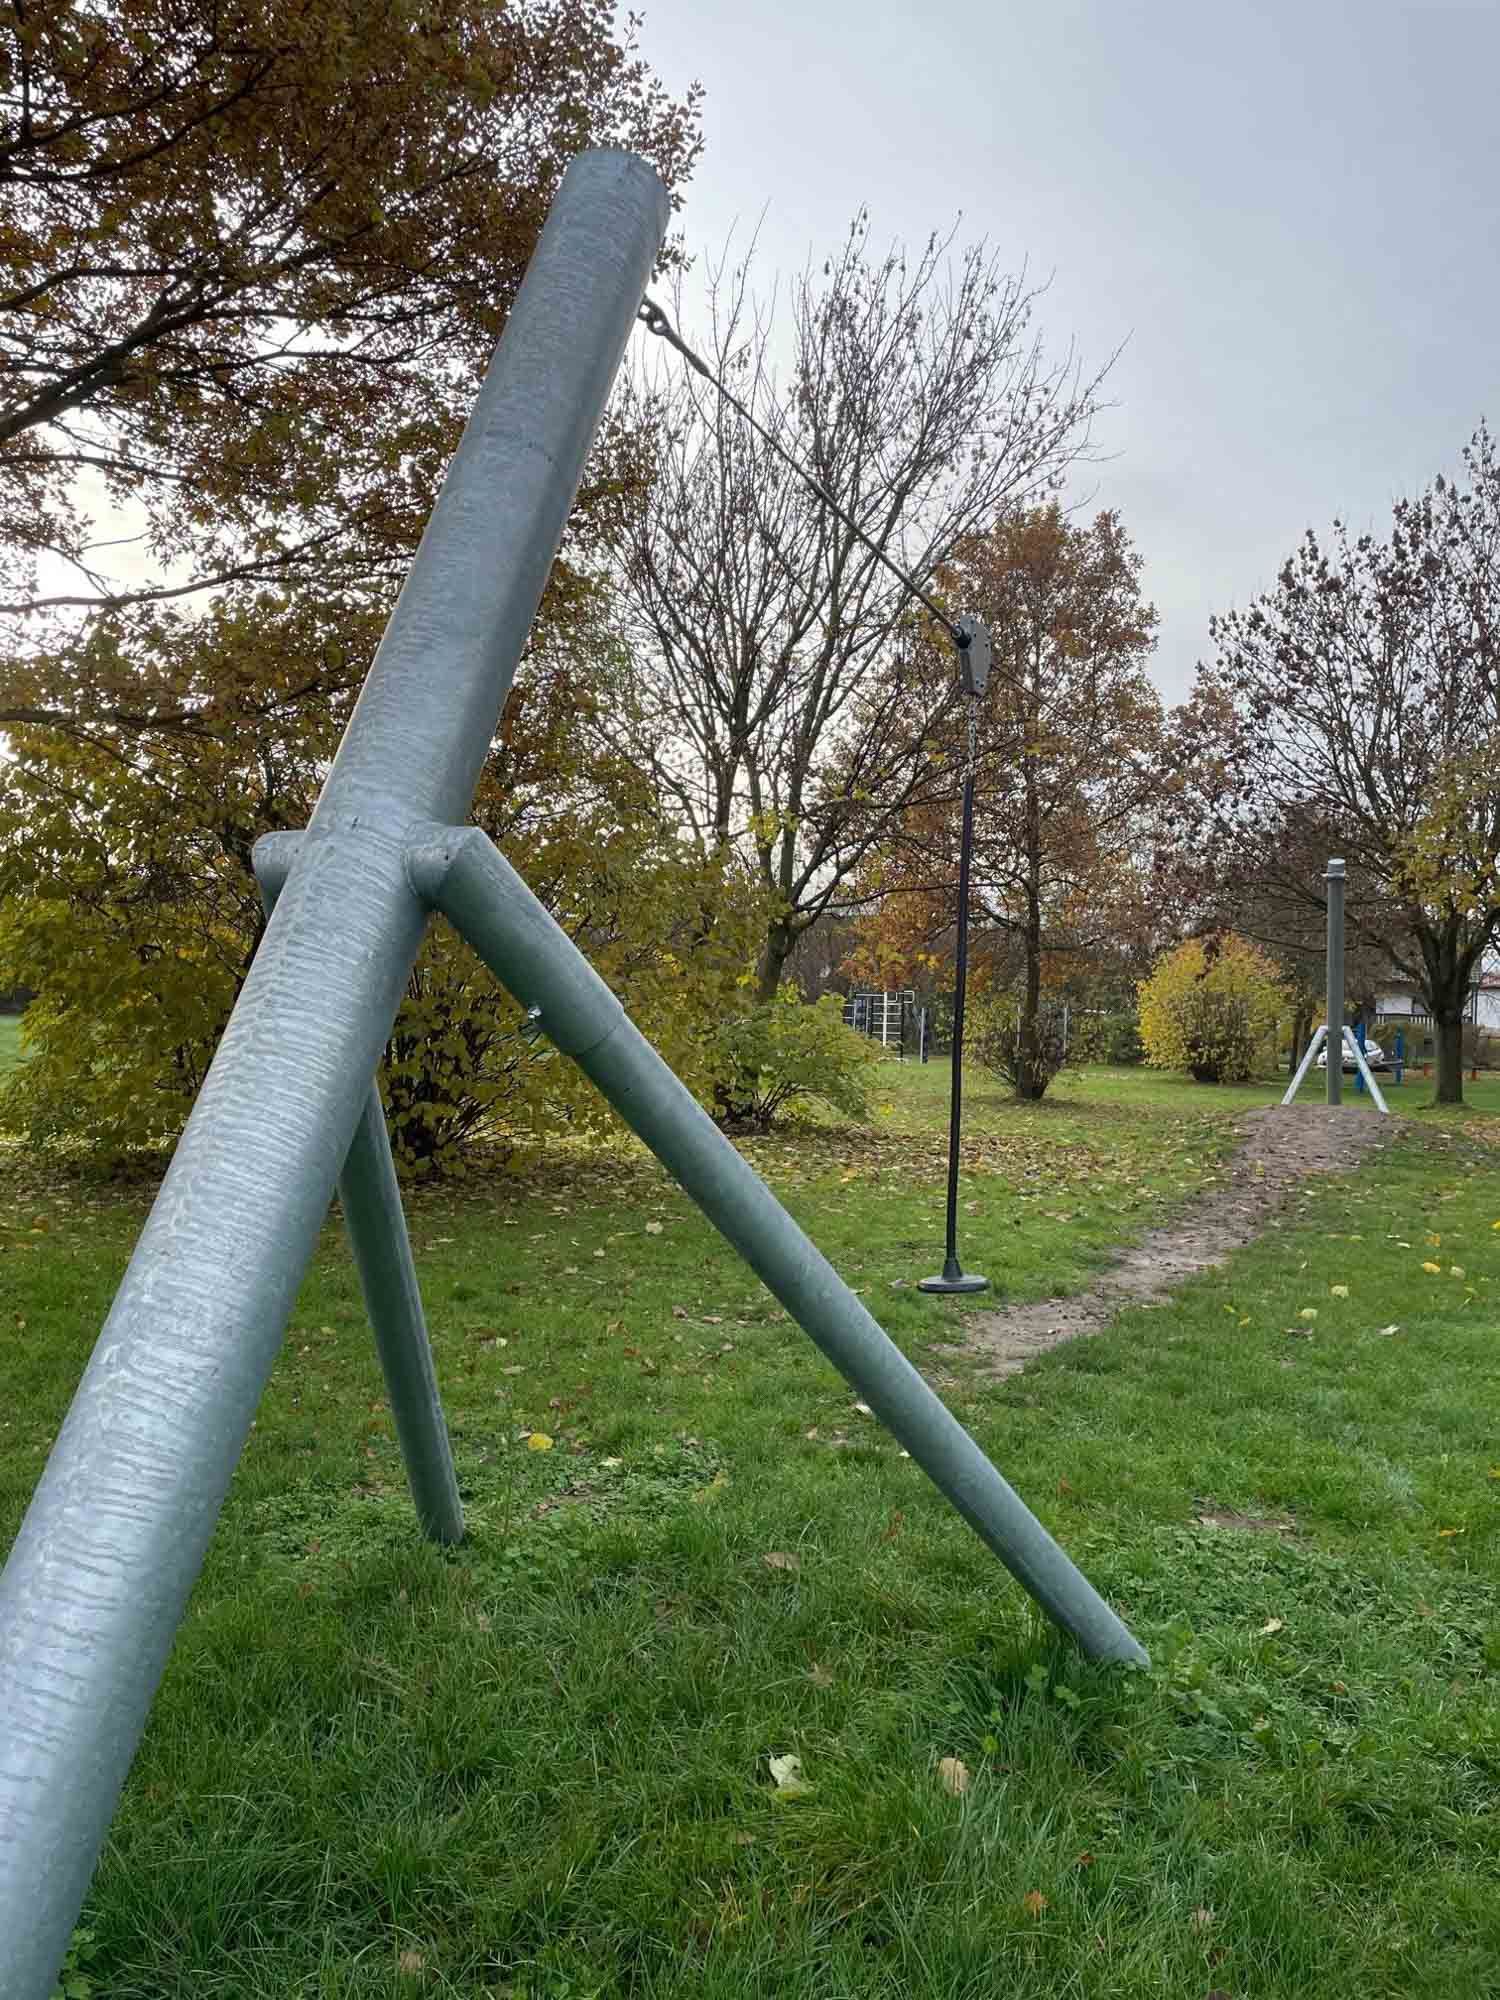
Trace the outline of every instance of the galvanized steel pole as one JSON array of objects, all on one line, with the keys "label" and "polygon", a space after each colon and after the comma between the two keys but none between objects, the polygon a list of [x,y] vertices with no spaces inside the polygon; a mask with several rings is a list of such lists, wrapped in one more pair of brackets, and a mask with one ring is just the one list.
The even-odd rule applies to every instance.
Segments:
[{"label": "galvanized steel pole", "polygon": [[570,165],[374,664],[240,998],[0,1581],[0,1991],[7,2000],[46,2000],[309,1255],[364,1106],[427,915],[405,876],[404,850],[417,827],[464,816],[668,219],[667,194],[648,165],[624,153],[588,153]]},{"label": "galvanized steel pole", "polygon": [[555,1045],[573,1058],[715,1224],[1006,1566],[1048,1613],[1092,1658],[1146,1664],[1146,1652],[1085,1578],[628,1018],[612,992],[491,843],[477,829],[433,827],[410,852],[413,887],[447,916],[519,1002],[540,1010],[541,1024]]},{"label": "galvanized steel pole", "polygon": [[1344,924],[1345,860],[1330,858],[1326,871],[1327,910],[1326,976],[1327,980],[1326,1101],[1329,1106],[1339,1106],[1342,1095],[1344,988]]},{"label": "galvanized steel pole", "polygon": [[455,1545],[464,1535],[463,1510],[379,1090],[371,1086],[338,1183],[339,1200],[359,1273],[413,1501],[423,1532],[433,1541]]}]

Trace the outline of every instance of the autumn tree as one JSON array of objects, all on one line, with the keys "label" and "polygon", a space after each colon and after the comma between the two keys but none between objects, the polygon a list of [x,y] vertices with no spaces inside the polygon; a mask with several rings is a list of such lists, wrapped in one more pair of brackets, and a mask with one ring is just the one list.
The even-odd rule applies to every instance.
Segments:
[{"label": "autumn tree", "polygon": [[[309,580],[330,591],[398,579],[429,512],[437,485],[567,159],[587,144],[629,144],[677,180],[696,153],[695,101],[671,103],[615,27],[609,0],[458,0],[432,11],[401,0],[31,0],[0,7],[0,608],[13,624],[9,653],[37,645],[52,612],[147,602],[233,581]],[[134,540],[129,583],[109,553],[120,522]]]},{"label": "autumn tree", "polygon": [[[1057,1067],[1055,1043],[1044,1022],[1044,984],[1062,984],[1096,959],[1113,959],[1143,925],[1145,826],[1160,790],[1161,705],[1146,668],[1154,644],[1155,612],[1140,596],[1141,560],[1116,514],[1074,524],[1055,502],[1003,517],[985,533],[964,538],[943,575],[946,589],[989,622],[996,655],[990,689],[978,707],[973,908],[980,981],[1011,989],[1005,1061],[1021,1098],[1040,1099]],[[951,805],[907,820],[865,880],[884,893],[872,926],[940,935],[950,921],[959,819]],[[967,752],[955,737],[948,750],[955,765]]]},{"label": "autumn tree", "polygon": [[[646,70],[608,0],[461,1],[434,11],[396,0],[86,0],[0,6],[0,718],[13,752],[0,774],[4,953],[39,988],[22,1107],[33,1131],[68,1123],[107,1144],[169,1137],[196,1082],[259,931],[248,849],[259,831],[302,824],[568,159],[589,144],[626,144],[679,183],[696,154],[696,94],[673,104]],[[629,851],[641,865],[635,909],[658,913],[660,884],[685,881],[674,841],[644,809],[636,775],[614,758],[619,801],[604,797],[599,755],[561,751],[563,709],[589,685],[588,673],[549,674],[547,662],[593,598],[581,579],[591,504],[637,472],[633,443],[616,428],[596,458],[545,599],[525,676],[553,718],[523,758],[514,715],[485,776],[488,818],[529,869],[558,867],[557,907],[607,971],[646,949],[613,866]],[[439,934],[419,968],[390,1053],[389,1105],[408,1159],[442,1152],[542,1057],[521,1047]],[[543,757],[554,803],[524,789]],[[678,916],[661,919],[664,969]],[[514,825],[503,787],[523,787]]]},{"label": "autumn tree", "polygon": [[1252,865],[1268,930],[1304,936],[1324,904],[1323,869],[1331,852],[1350,863],[1346,918],[1350,939],[1416,987],[1438,1031],[1438,1102],[1462,1102],[1462,1026],[1471,986],[1500,930],[1500,792],[1490,751],[1500,738],[1500,458],[1483,426],[1465,449],[1460,479],[1438,478],[1418,496],[1397,501],[1387,536],[1355,535],[1337,521],[1325,543],[1312,530],[1283,568],[1274,590],[1212,624],[1217,656],[1174,721],[1177,763],[1196,777],[1181,797],[1176,843],[1184,854],[1210,857],[1228,889]]},{"label": "autumn tree", "polygon": [[[756,982],[761,1001],[774,995],[793,949],[905,815],[953,794],[953,764],[932,752],[953,698],[953,659],[935,676],[908,590],[784,460],[691,369],[643,365],[627,385],[622,412],[633,426],[652,418],[658,451],[644,507],[619,509],[611,532],[635,674],[631,733],[664,798],[705,849],[745,852],[773,902]],[[707,362],[786,451],[804,464],[871,544],[919,579],[930,580],[962,541],[1059,479],[1084,448],[1100,382],[1067,358],[1049,359],[1032,325],[1039,294],[980,246],[956,256],[936,237],[916,253],[873,253],[862,215],[840,248],[789,285],[782,312],[755,303],[751,264],[710,272],[706,310],[686,332],[701,342]]]},{"label": "autumn tree", "polygon": [[[677,180],[696,154],[696,99],[672,104],[615,27],[608,0],[530,0],[498,8],[467,0],[431,13],[399,0],[110,0],[110,4],[0,4],[0,725],[45,729],[79,742],[134,736],[148,762],[171,740],[198,740],[215,725],[211,692],[184,661],[184,634],[161,643],[164,612],[235,597],[234,617],[253,617],[260,590],[310,605],[323,638],[314,652],[281,660],[259,647],[235,655],[264,676],[260,696],[234,689],[236,724],[258,712],[278,730],[300,702],[316,734],[320,707],[341,701],[368,654],[363,621],[389,601],[416,543],[566,160],[589,143],[628,143]],[[617,437],[592,474],[594,488],[631,474],[629,448]],[[587,491],[570,543],[586,540]]]}]

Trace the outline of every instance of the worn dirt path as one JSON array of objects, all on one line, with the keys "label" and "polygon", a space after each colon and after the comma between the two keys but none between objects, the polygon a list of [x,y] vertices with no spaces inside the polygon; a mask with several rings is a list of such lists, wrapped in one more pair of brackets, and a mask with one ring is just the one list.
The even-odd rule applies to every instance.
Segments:
[{"label": "worn dirt path", "polygon": [[1261,1232],[1308,1174],[1349,1171],[1368,1153],[1389,1143],[1401,1122],[1356,1106],[1268,1107],[1247,1113],[1236,1122],[1239,1142],[1216,1183],[1169,1226],[1151,1232],[1140,1244],[1122,1253],[1086,1291],[1068,1297],[971,1314],[966,1318],[964,1347],[999,1377],[1019,1372],[1033,1356],[1071,1338],[1099,1332],[1125,1307],[1156,1303],[1194,1273],[1221,1262]]}]

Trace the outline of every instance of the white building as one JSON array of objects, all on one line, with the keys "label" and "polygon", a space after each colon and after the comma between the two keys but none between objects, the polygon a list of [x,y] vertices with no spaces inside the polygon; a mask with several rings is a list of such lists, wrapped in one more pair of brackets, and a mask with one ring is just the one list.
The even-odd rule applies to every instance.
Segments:
[{"label": "white building", "polygon": [[[1376,1029],[1406,1030],[1408,1060],[1419,1061],[1431,1057],[1436,1047],[1431,1012],[1409,982],[1395,977],[1379,991],[1376,1003]],[[1500,962],[1490,960],[1472,986],[1463,1018],[1482,1034],[1500,1035]]]}]

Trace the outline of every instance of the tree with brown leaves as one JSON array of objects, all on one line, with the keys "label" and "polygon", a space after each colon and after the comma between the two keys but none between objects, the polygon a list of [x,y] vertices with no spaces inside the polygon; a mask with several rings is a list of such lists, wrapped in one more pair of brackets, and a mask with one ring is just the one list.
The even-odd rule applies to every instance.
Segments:
[{"label": "tree with brown leaves", "polygon": [[[671,103],[616,28],[607,0],[452,0],[441,9],[395,0],[11,0],[0,15],[0,611],[12,622],[11,653],[36,646],[53,612],[140,603],[236,582],[306,583],[329,592],[398,579],[424,524],[443,470],[567,159],[588,144],[629,144],[679,180],[697,152],[696,99]],[[123,530],[134,538],[128,583],[108,543]]]},{"label": "tree with brown leaves", "polygon": [[[1013,1018],[1006,1016],[1007,1070],[1022,1098],[1040,1099],[1056,1067],[1052,1038],[1043,1031],[1044,983],[1065,981],[1095,960],[1113,960],[1142,926],[1144,830],[1160,788],[1161,703],[1147,672],[1157,614],[1140,596],[1140,558],[1113,512],[1075,525],[1055,502],[1002,518],[989,532],[964,539],[943,577],[949,591],[989,622],[996,661],[988,694],[979,705],[974,864],[980,979],[1015,987]],[[951,921],[958,824],[952,807],[909,818],[869,879],[885,893],[873,926],[910,939],[914,928],[937,937]],[[964,748],[954,739],[949,754],[956,763]]]}]

